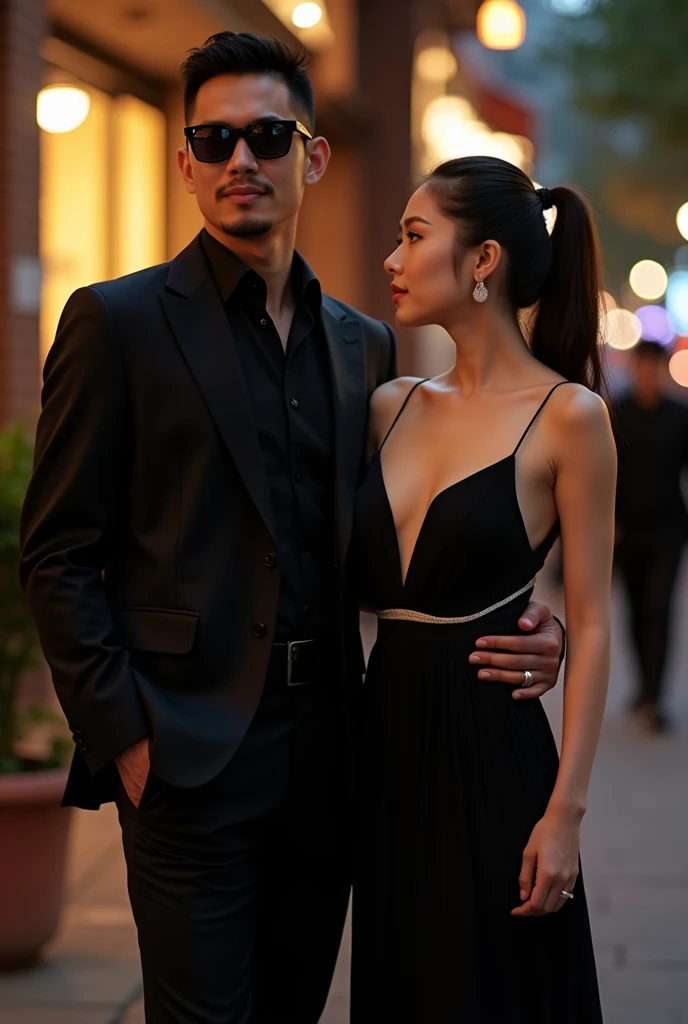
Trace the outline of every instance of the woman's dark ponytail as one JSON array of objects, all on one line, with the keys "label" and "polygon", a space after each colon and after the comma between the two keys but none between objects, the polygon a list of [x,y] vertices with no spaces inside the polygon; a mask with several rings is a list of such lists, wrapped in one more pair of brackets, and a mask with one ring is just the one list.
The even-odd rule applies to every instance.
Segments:
[{"label": "woman's dark ponytail", "polygon": [[600,262],[597,232],[589,206],[576,190],[560,185],[549,192],[556,211],[556,219],[551,236],[552,260],[539,300],[530,338],[531,349],[535,357],[569,380],[584,384],[596,393],[602,389],[603,379],[599,348],[601,305]]},{"label": "woman's dark ponytail", "polygon": [[[470,157],[447,161],[430,174],[427,183],[445,214],[457,220],[462,245],[473,248],[492,238],[500,243],[508,255],[507,299],[515,310],[528,311],[526,332],[534,356],[567,379],[599,392],[604,387],[599,347],[600,289],[600,263],[597,233],[589,205],[575,190],[564,186],[537,190],[524,172],[506,161],[490,157]],[[551,237],[547,231],[543,212],[552,202],[557,214]]]}]

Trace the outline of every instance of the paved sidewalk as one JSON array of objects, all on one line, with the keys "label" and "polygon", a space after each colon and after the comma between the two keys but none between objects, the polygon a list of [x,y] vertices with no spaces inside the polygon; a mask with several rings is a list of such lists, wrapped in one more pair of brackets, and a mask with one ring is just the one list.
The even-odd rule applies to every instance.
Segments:
[{"label": "paved sidewalk", "polygon": [[[614,655],[610,700],[584,828],[583,853],[607,1024],[688,1024],[688,718],[688,631],[682,628],[672,670],[673,706],[678,726],[675,735],[658,738],[645,736],[623,712],[630,669],[627,653],[620,642],[622,601],[615,598]],[[124,872],[115,814],[111,805],[97,814],[82,812],[75,817],[69,879],[68,903],[60,934],[47,952],[45,963],[34,970],[0,978],[0,1024],[144,1024],[135,936],[126,896]],[[346,936],[327,1010],[320,1024],[347,1024],[348,940]],[[688,616],[688,573],[683,574],[681,627]],[[547,701],[553,722],[559,722],[561,694],[555,694]]]}]

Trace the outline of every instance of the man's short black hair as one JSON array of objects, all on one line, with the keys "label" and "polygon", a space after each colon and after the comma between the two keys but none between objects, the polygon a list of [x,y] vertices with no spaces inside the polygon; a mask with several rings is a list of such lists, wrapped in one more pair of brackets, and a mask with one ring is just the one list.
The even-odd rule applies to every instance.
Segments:
[{"label": "man's short black hair", "polygon": [[665,346],[655,341],[651,341],[643,339],[636,344],[632,350],[633,355],[637,357],[647,357],[662,360],[667,360],[669,354]]},{"label": "man's short black hair", "polygon": [[292,50],[283,42],[275,38],[265,38],[249,33],[238,33],[223,31],[210,36],[203,45],[190,50],[179,71],[184,83],[184,112],[187,125],[191,122],[196,98],[201,86],[212,78],[227,74],[267,74],[284,81],[295,109],[308,128],[314,130],[315,103],[312,82],[304,68],[307,60],[305,52]]}]

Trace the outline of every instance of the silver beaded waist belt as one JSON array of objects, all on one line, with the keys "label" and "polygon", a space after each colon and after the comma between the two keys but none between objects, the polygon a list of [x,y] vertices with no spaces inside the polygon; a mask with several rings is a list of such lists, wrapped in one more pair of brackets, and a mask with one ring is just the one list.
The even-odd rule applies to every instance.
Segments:
[{"label": "silver beaded waist belt", "polygon": [[467,623],[474,621],[491,613],[506,605],[532,588],[536,582],[536,576],[530,582],[512,594],[500,601],[478,612],[469,615],[454,617],[439,617],[408,609],[392,609],[380,610],[376,612],[378,618],[382,620],[412,621],[421,623],[446,625]]}]

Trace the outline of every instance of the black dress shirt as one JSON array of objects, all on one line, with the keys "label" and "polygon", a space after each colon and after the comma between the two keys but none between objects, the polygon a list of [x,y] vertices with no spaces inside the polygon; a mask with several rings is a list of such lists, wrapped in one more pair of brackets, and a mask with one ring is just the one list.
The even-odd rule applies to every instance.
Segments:
[{"label": "black dress shirt", "polygon": [[666,397],[654,408],[642,408],[630,394],[618,401],[614,423],[618,454],[618,476],[616,518],[624,536],[659,536],[664,533],[688,535],[688,518],[681,491],[681,472],[688,462],[688,406]]},{"label": "black dress shirt", "polygon": [[296,307],[286,349],[266,308],[266,280],[203,229],[202,244],[223,301],[253,412],[270,488],[276,532],[276,562],[279,567],[281,584],[275,637],[277,641],[318,637],[332,631],[333,576],[332,571],[333,543],[334,447],[333,404],[330,368],[321,325],[322,294],[318,280],[298,252],[294,254],[291,282]]}]

